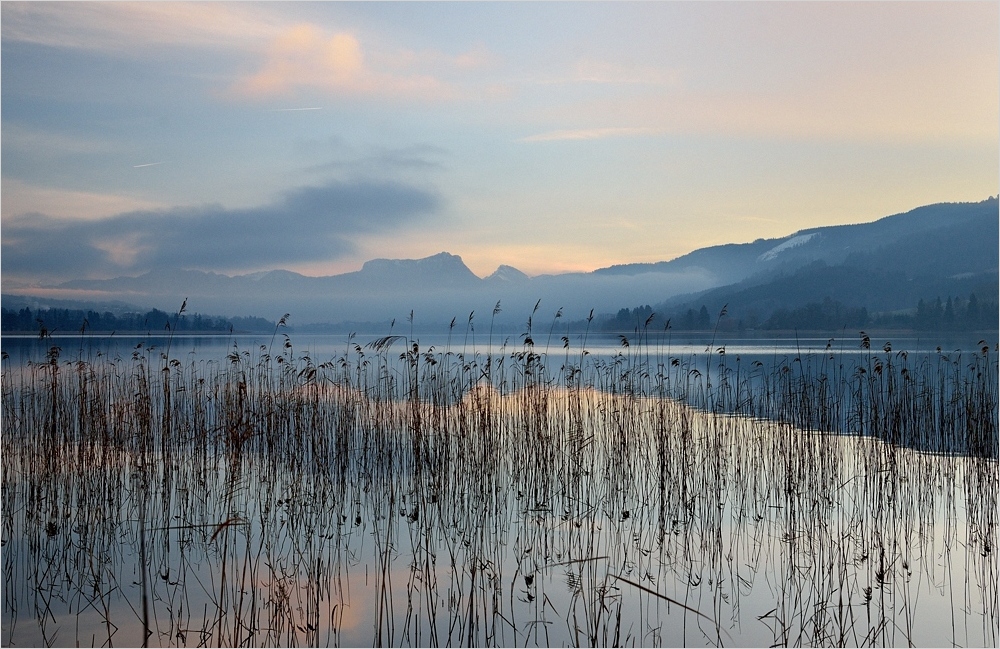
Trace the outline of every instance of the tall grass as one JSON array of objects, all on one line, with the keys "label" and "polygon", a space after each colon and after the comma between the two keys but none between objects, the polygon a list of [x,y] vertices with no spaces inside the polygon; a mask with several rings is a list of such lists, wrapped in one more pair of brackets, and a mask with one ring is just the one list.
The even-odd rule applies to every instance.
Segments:
[{"label": "tall grass", "polygon": [[705,356],[672,357],[669,338],[639,332],[613,355],[599,356],[563,337],[563,349],[549,353],[558,313],[539,352],[530,320],[517,342],[477,349],[471,315],[463,345],[436,350],[409,336],[389,335],[363,344],[350,337],[342,353],[319,363],[285,336],[257,349],[233,348],[223,360],[200,361],[140,344],[127,356],[64,359],[54,346],[46,361],[3,370],[3,440],[4,644],[299,645],[851,645],[924,644],[995,645],[997,640],[997,358],[985,342],[973,354],[943,353],[916,362],[887,344],[878,352],[863,335],[855,364],[834,353],[800,356],[773,366],[733,358],[714,342]]}]

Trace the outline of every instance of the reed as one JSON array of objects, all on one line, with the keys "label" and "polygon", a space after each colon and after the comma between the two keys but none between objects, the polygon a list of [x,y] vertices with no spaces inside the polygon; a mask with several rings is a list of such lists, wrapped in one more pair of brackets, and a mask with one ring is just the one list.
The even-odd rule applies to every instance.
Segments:
[{"label": "reed", "polygon": [[472,314],[461,346],[425,347],[411,335],[390,334],[362,344],[350,336],[342,353],[319,363],[276,329],[271,344],[254,349],[233,348],[223,360],[197,361],[140,343],[126,356],[67,359],[53,346],[45,362],[3,367],[3,644],[300,645],[849,645],[922,644],[995,645],[997,640],[997,353],[984,341],[974,353],[943,353],[916,359],[887,343],[877,352],[863,333],[853,364],[831,351],[764,364],[736,359],[714,340],[705,356],[672,356],[669,329],[656,336],[643,326],[612,355],[593,354],[566,335],[559,351],[549,349],[562,315],[557,310],[540,351],[534,341],[535,307],[517,344],[496,346],[476,347]]}]

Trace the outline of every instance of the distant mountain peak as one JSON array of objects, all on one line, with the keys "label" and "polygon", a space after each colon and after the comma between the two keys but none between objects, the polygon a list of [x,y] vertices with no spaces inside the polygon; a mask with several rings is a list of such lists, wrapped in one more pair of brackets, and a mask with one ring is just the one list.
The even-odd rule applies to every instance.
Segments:
[{"label": "distant mountain peak", "polygon": [[268,270],[255,272],[239,276],[233,278],[239,278],[251,281],[259,281],[271,279],[283,279],[305,277],[298,273],[282,269]]},{"label": "distant mountain peak", "polygon": [[441,252],[424,258],[414,259],[401,259],[379,258],[373,259],[365,262],[362,267],[362,271],[381,269],[407,267],[465,267],[461,257],[447,252]]},{"label": "distant mountain peak", "polygon": [[464,263],[461,257],[447,252],[443,252],[420,259],[374,259],[364,263],[357,276],[392,282],[395,287],[416,283],[427,286],[453,286],[477,283],[481,281]]},{"label": "distant mountain peak", "polygon": [[530,279],[529,276],[516,268],[508,265],[500,265],[492,274],[485,278],[486,281],[495,282],[505,282],[509,283],[526,281]]}]

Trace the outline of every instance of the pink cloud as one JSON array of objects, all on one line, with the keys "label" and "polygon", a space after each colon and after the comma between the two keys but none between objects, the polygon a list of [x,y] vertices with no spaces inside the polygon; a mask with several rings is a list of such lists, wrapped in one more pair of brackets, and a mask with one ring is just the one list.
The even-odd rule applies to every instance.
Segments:
[{"label": "pink cloud", "polygon": [[264,62],[255,72],[236,81],[230,89],[235,95],[253,98],[284,96],[302,89],[318,90],[339,95],[356,96],[399,97],[423,99],[448,99],[457,93],[452,86],[433,76],[409,71],[391,73],[374,69],[366,59],[361,43],[355,35],[347,32],[328,33],[313,25],[299,24],[283,30],[267,49]]}]

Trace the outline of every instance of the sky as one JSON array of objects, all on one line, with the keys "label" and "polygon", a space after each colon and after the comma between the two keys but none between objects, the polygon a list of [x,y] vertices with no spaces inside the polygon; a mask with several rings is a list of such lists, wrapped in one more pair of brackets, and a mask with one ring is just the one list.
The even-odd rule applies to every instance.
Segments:
[{"label": "sky", "polygon": [[480,277],[507,263],[531,275],[591,270],[613,264],[669,260],[703,246],[780,237],[815,226],[865,222],[935,202],[978,201],[1000,192],[1000,17],[997,2],[333,3],[72,3],[4,1],[0,6],[0,259],[3,288],[139,274],[160,267],[191,268],[233,275],[280,268],[318,276],[354,271],[371,258],[421,258],[445,251],[458,255]]}]

